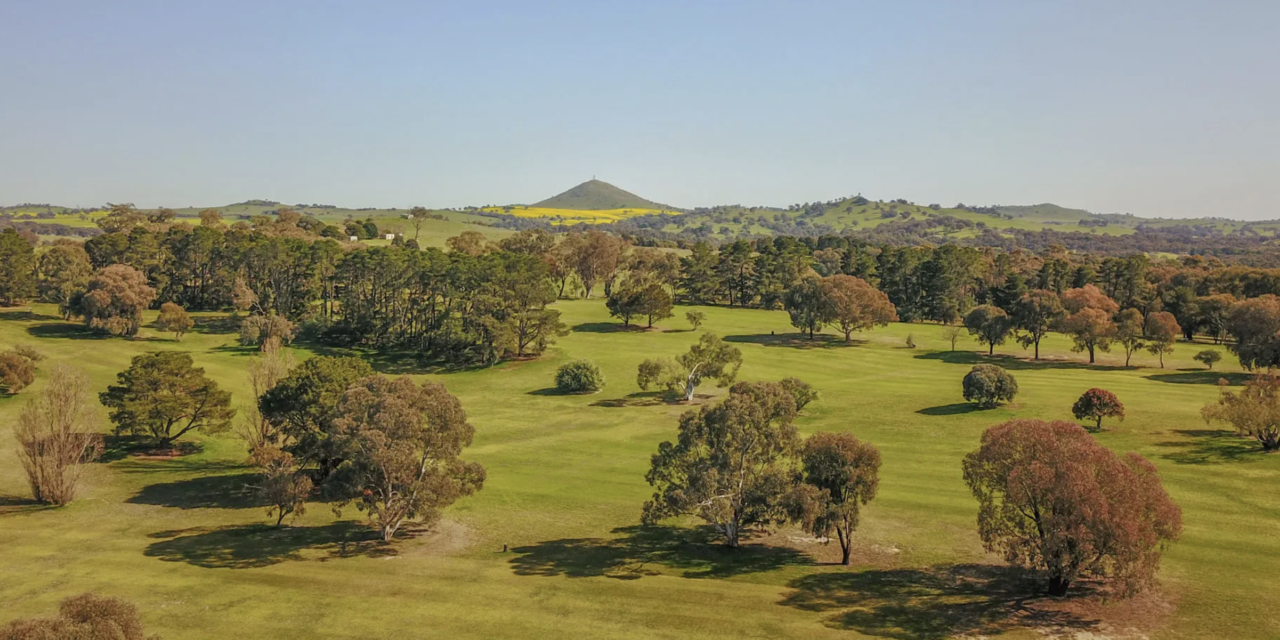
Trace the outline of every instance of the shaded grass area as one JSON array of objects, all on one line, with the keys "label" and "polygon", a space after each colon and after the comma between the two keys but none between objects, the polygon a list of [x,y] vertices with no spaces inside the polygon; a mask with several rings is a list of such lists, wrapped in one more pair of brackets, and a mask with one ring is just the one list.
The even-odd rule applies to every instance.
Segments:
[{"label": "shaded grass area", "polygon": [[327,525],[304,527],[276,527],[265,524],[218,527],[199,527],[186,529],[160,531],[147,536],[157,540],[146,548],[145,556],[169,562],[182,562],[204,568],[223,569],[244,569],[264,567],[288,561],[320,560],[361,556],[374,557],[393,557],[397,552],[396,547],[382,542],[369,527],[359,523],[338,522]]},{"label": "shaded grass area", "polygon": [[583,577],[606,577],[618,579],[635,579],[648,575],[660,575],[661,568],[678,570],[683,578],[721,578],[744,574],[773,571],[782,567],[813,564],[809,557],[793,549],[755,544],[745,544],[735,550],[722,545],[711,527],[686,528],[653,526],[632,526],[615,529],[613,538],[578,538],[551,540],[512,549],[518,556],[510,561],[514,572],[519,575]]},{"label": "shaded grass area", "polygon": [[[789,584],[794,590],[782,600],[783,605],[823,614],[825,624],[838,629],[857,631],[865,635],[906,640],[939,640],[958,636],[983,637],[1002,634],[1016,629],[1039,630],[1050,629],[1067,633],[1097,631],[1099,620],[1056,606],[1035,606],[1049,599],[1036,595],[1044,587],[1020,572],[1005,567],[982,564],[964,564],[922,569],[867,570],[850,573],[819,573],[796,579]],[[1082,600],[1089,594],[1078,589],[1074,599]]]}]

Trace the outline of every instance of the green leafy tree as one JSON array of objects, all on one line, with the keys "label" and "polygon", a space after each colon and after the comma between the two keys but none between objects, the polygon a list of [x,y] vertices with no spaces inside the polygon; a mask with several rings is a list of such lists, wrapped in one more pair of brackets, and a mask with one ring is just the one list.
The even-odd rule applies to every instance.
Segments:
[{"label": "green leafy tree", "polygon": [[993,305],[980,305],[969,312],[964,319],[964,325],[978,340],[982,344],[989,345],[989,355],[993,354],[995,346],[1003,344],[1010,334],[1013,327],[1013,322],[1004,310]]},{"label": "green leafy tree", "polygon": [[176,340],[180,341],[183,335],[194,326],[194,322],[184,309],[176,303],[167,302],[161,305],[160,312],[156,322],[156,328],[161,331],[174,333]]},{"label": "green leafy tree", "polygon": [[974,402],[983,408],[994,408],[1002,402],[1011,402],[1018,392],[1017,383],[1013,376],[999,366],[987,364],[980,364],[974,366],[962,381],[963,395],[966,401]]},{"label": "green leafy tree", "polygon": [[1011,319],[1013,324],[1020,332],[1016,340],[1025,348],[1029,346],[1034,347],[1034,359],[1038,360],[1040,344],[1043,338],[1062,318],[1064,311],[1058,295],[1051,291],[1041,289],[1023,293],[1013,304]]},{"label": "green leafy tree", "polygon": [[815,332],[820,331],[824,325],[834,320],[835,316],[828,290],[821,279],[816,277],[807,277],[788,289],[784,298],[784,307],[789,315],[792,325],[808,334],[809,338],[813,340]]},{"label": "green leafy tree", "polygon": [[35,297],[37,292],[35,276],[36,263],[33,245],[11,228],[0,231],[0,305],[13,306]]},{"label": "green leafy tree", "polygon": [[795,416],[794,398],[778,383],[743,383],[733,385],[727,399],[715,405],[687,412],[681,417],[677,442],[661,442],[645,478],[656,491],[643,509],[643,522],[655,523],[669,517],[684,515],[697,516],[712,525],[730,547],[738,547],[745,530],[751,527],[784,522],[787,518],[786,499],[792,489],[796,472],[795,456],[800,439],[793,423]]},{"label": "green leafy tree", "polygon": [[347,390],[337,410],[334,425],[336,436],[345,442],[343,449],[351,452],[330,481],[343,490],[362,512],[366,513],[385,541],[390,541],[407,520],[419,520],[428,526],[439,519],[442,510],[459,499],[480,490],[485,479],[485,469],[477,463],[464,461],[459,457],[463,449],[471,444],[474,433],[459,400],[437,383],[416,384],[407,376],[392,379],[384,376],[370,376]]},{"label": "green leafy tree", "polygon": [[1163,355],[1173,352],[1176,341],[1182,330],[1172,313],[1160,311],[1147,314],[1144,326],[1144,332],[1149,342],[1148,351],[1154,355],[1159,355],[1160,367],[1164,368]]},{"label": "green leafy tree", "polygon": [[100,402],[108,408],[116,433],[153,437],[161,447],[166,447],[192,430],[199,429],[209,433],[218,433],[228,428],[235,412],[230,403],[231,394],[219,388],[217,383],[206,376],[203,368],[196,368],[189,353],[165,351],[142,354],[134,357],[129,368],[118,374],[116,383],[99,395]]},{"label": "green leafy tree", "polygon": [[1136,309],[1131,308],[1121,311],[1116,317],[1116,323],[1115,341],[1121,344],[1125,352],[1125,367],[1129,366],[1133,354],[1146,346],[1145,337],[1145,321],[1141,312]]},{"label": "green leafy tree", "polygon": [[963,462],[964,479],[979,503],[978,528],[986,550],[1003,554],[1009,563],[1048,576],[1048,594],[1064,596],[1071,584],[1084,577],[1108,578],[1125,594],[1150,584],[1158,567],[1163,546],[1181,536],[1181,511],[1166,494],[1155,467],[1135,452],[1119,456],[1099,443],[1078,425],[1067,422],[1018,419],[986,429],[979,449],[967,455]]},{"label": "green leafy tree", "polygon": [[59,242],[51,247],[39,257],[36,276],[40,300],[58,304],[64,317],[69,319],[72,312],[70,305],[76,294],[84,289],[93,273],[93,269],[83,245],[78,243]]},{"label": "green leafy tree", "polygon": [[793,499],[791,516],[813,535],[829,538],[834,531],[841,547],[843,565],[849,565],[852,545],[852,537],[860,522],[860,509],[874,498],[878,489],[878,473],[881,462],[879,451],[871,444],[860,441],[850,433],[826,433],[818,432],[806,439],[800,454],[803,471],[803,482],[797,486]]},{"label": "green leafy tree", "polygon": [[693,330],[698,331],[706,319],[706,313],[699,311],[690,311],[685,314],[686,321],[691,325]]},{"label": "green leafy tree", "polygon": [[1214,365],[1222,359],[1221,353],[1212,349],[1207,349],[1199,352],[1194,356],[1195,360],[1200,362],[1206,366],[1209,370],[1212,370]]},{"label": "green leafy tree", "polygon": [[741,353],[738,348],[726,343],[715,334],[703,333],[690,350],[673,361],[669,358],[651,359],[645,361],[639,366],[637,382],[641,389],[647,391],[653,386],[662,386],[672,393],[683,392],[686,401],[692,401],[697,386],[705,379],[714,379],[720,387],[732,384],[742,363]]},{"label": "green leafy tree", "polygon": [[1097,388],[1092,388],[1085,392],[1076,402],[1072,408],[1073,415],[1080,420],[1094,420],[1094,430],[1101,430],[1102,418],[1113,417],[1123,421],[1125,415],[1124,406],[1112,392]]},{"label": "green leafy tree", "polygon": [[282,448],[293,455],[301,466],[314,463],[319,465],[321,477],[327,476],[342,460],[345,454],[340,443],[333,438],[332,422],[337,415],[338,405],[347,389],[360,380],[372,375],[373,371],[369,364],[361,358],[318,356],[302,362],[262,395],[258,405],[262,418],[273,425],[277,425],[284,442]]}]

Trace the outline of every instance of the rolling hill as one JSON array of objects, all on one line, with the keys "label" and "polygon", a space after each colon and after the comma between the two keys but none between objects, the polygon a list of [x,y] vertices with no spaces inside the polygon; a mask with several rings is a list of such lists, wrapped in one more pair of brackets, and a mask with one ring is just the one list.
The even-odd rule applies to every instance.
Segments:
[{"label": "rolling hill", "polygon": [[626,209],[653,210],[671,210],[671,207],[648,200],[603,181],[592,179],[557,195],[528,206],[532,209],[608,210]]}]

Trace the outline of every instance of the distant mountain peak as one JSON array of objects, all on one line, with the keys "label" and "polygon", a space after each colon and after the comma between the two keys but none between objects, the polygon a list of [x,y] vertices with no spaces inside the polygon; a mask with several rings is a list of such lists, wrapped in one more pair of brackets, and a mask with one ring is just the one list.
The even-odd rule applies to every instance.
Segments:
[{"label": "distant mountain peak", "polygon": [[651,201],[603,181],[593,178],[555,196],[529,206],[536,207],[582,210],[604,210],[628,208],[643,209],[671,209],[671,207]]}]

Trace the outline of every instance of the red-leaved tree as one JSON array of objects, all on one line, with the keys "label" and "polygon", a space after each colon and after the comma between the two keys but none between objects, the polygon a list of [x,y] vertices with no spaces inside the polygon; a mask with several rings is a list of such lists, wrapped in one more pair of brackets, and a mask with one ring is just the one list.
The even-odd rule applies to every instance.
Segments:
[{"label": "red-leaved tree", "polygon": [[1181,511],[1164,490],[1153,464],[1133,452],[1119,456],[1094,440],[1081,426],[1069,422],[1017,419],[989,428],[983,435],[980,448],[966,456],[963,466],[965,480],[980,504],[978,529],[987,551],[1000,552],[1012,564],[1048,575],[1048,594],[1062,597],[1073,582],[1085,577],[1110,578],[1121,593],[1131,593],[1150,583],[1158,567],[1163,544],[1178,538],[1181,531]]},{"label": "red-leaved tree", "polygon": [[1095,421],[1095,429],[1100,430],[1103,417],[1115,417],[1122,421],[1125,415],[1123,405],[1112,392],[1097,388],[1092,388],[1085,392],[1072,407],[1073,415],[1078,419]]}]

